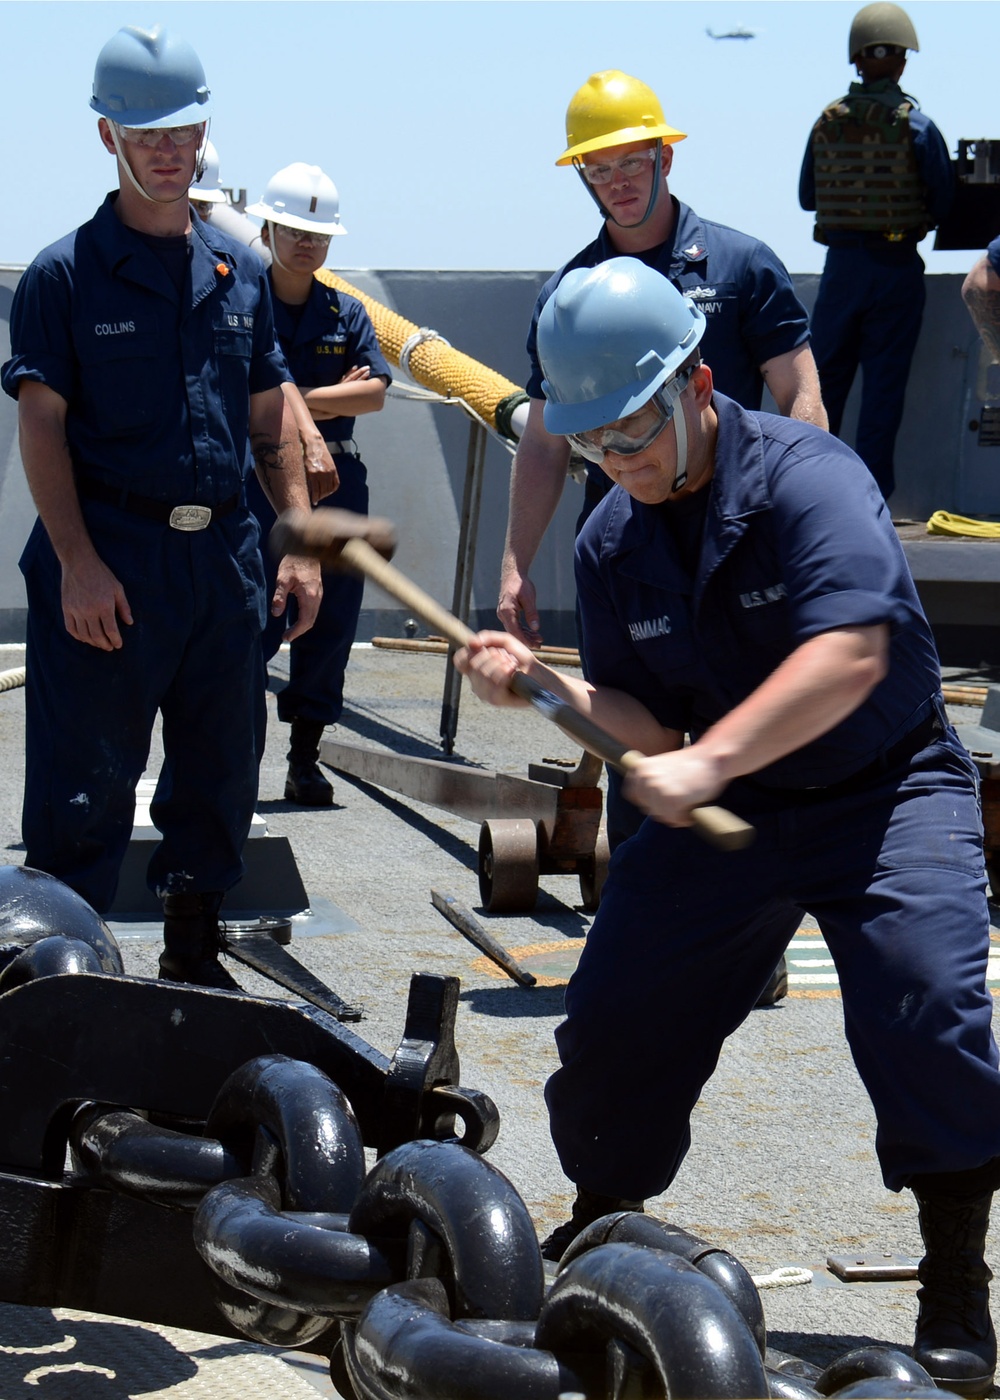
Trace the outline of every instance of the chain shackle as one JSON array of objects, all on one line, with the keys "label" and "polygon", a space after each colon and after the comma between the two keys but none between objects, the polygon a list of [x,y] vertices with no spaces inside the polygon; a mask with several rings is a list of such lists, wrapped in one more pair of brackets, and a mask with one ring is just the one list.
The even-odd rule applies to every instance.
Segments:
[{"label": "chain shackle", "polygon": [[157,1204],[193,1209],[208,1189],[240,1173],[238,1161],[215,1139],[197,1137],[164,1127],[155,1126],[134,1111],[114,1109],[92,1103],[83,1106],[75,1116],[69,1130],[69,1142],[75,1165],[100,1183]]},{"label": "chain shackle", "polygon": [[267,1171],[281,1178],[282,1205],[284,1209],[306,1211],[350,1211],[366,1171],[361,1132],[351,1106],[342,1091],[316,1066],[281,1055],[269,1055],[250,1060],[228,1078],[217,1095],[206,1122],[206,1136],[216,1137],[242,1166],[241,1176]]},{"label": "chain shackle", "polygon": [[582,1231],[571,1244],[561,1262],[564,1266],[588,1250],[607,1243],[633,1244],[675,1255],[691,1264],[718,1285],[743,1318],[754,1337],[762,1358],[766,1350],[766,1327],[763,1307],[758,1290],[749,1272],[734,1256],[672,1224],[632,1211],[605,1216]]},{"label": "chain shackle", "polygon": [[749,1327],[719,1287],[692,1265],[675,1255],[630,1244],[610,1243],[587,1251],[562,1268],[541,1310],[534,1344],[556,1355],[594,1352],[607,1358],[616,1394],[626,1394],[631,1386],[628,1371],[644,1364],[653,1370],[657,1392],[665,1395],[730,1397],[768,1395],[763,1362]]},{"label": "chain shackle", "polygon": [[377,1239],[407,1239],[410,1257],[406,1274],[411,1277],[439,1274],[451,1297],[453,1317],[528,1319],[537,1317],[543,1295],[544,1275],[536,1233],[525,1204],[511,1183],[498,1169],[472,1151],[457,1144],[420,1140],[400,1146],[377,1162],[366,1179],[350,1216],[350,1231]]},{"label": "chain shackle", "polygon": [[280,1190],[275,1180],[267,1175],[223,1183],[207,1194],[194,1215],[194,1247],[217,1276],[233,1288],[280,1309],[326,1319],[355,1317],[374,1294],[403,1276],[407,1259],[404,1241],[378,1242],[338,1227],[336,1217],[328,1217],[329,1224],[318,1224],[281,1210]]},{"label": "chain shackle", "polygon": [[438,1396],[468,1393],[468,1378],[474,1375],[477,1400],[556,1400],[561,1393],[578,1392],[591,1397],[647,1394],[740,1397],[769,1394],[763,1362],[749,1327],[719,1287],[687,1261],[659,1247],[614,1243],[593,1245],[563,1264],[536,1323],[454,1318],[444,1282],[426,1278],[393,1285],[374,1295],[355,1324],[341,1327],[341,1349],[331,1357],[331,1369],[341,1391],[362,1400],[434,1400]]},{"label": "chain shackle", "polygon": [[[361,1133],[352,1109],[342,1091],[316,1066],[278,1054],[253,1058],[231,1074],[220,1089],[206,1122],[206,1134],[216,1136],[241,1165],[243,1179],[222,1184],[206,1195],[194,1216],[194,1246],[216,1274],[216,1299],[221,1312],[244,1334],[266,1344],[295,1347],[314,1341],[329,1325],[329,1317],[312,1311],[301,1293],[303,1278],[300,1258],[288,1249],[289,1230],[280,1211],[339,1212],[350,1209],[363,1179],[365,1163]],[[322,1227],[305,1225],[295,1231],[299,1242],[328,1238]],[[335,1277],[349,1267],[342,1258],[326,1270]],[[347,1256],[360,1266],[359,1250]],[[317,1253],[315,1246],[307,1255],[315,1263]],[[370,1265],[377,1276],[382,1261]],[[261,1258],[273,1261],[263,1268]],[[335,1232],[328,1237],[340,1244]]]},{"label": "chain shackle", "polygon": [[83,973],[99,974],[104,971],[99,952],[91,944],[79,939],[63,935],[53,934],[31,943],[9,961],[0,972],[0,994],[42,977]]},{"label": "chain shackle", "polygon": [[[447,1293],[439,1279],[420,1279],[387,1287],[372,1300],[354,1329],[343,1328],[343,1359],[348,1382],[358,1400],[385,1400],[388,1395],[412,1397],[416,1400],[470,1394],[469,1377],[475,1377],[476,1400],[557,1400],[563,1392],[589,1392],[582,1376],[548,1352],[534,1348],[531,1336],[514,1341],[476,1334],[474,1321],[451,1321]],[[588,1389],[596,1395],[602,1387],[597,1383]]]}]

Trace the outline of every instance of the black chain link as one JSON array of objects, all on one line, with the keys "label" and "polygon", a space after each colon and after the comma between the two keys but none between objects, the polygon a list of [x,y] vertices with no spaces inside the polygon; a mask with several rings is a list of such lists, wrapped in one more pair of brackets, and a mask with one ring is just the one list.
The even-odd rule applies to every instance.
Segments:
[{"label": "black chain link", "polygon": [[[324,1073],[310,1064],[274,1054],[249,1061],[224,1082],[200,1136],[150,1123],[138,1113],[89,1104],[77,1113],[69,1135],[76,1167],[101,1184],[154,1202],[193,1209],[194,1246],[217,1278],[217,1304],[231,1324],[256,1341],[287,1347],[313,1342],[335,1323],[329,1337],[334,1373],[358,1397],[384,1396],[388,1389],[418,1397],[456,1393],[473,1373],[479,1395],[555,1400],[564,1392],[604,1395],[609,1364],[618,1381],[648,1369],[671,1394],[692,1367],[704,1375],[707,1349],[719,1388],[687,1394],[767,1394],[756,1337],[760,1301],[741,1275],[739,1287],[758,1307],[749,1324],[719,1286],[685,1260],[723,1254],[677,1230],[668,1235],[644,1217],[612,1217],[606,1233],[576,1248],[548,1297],[537,1238],[524,1202],[502,1172],[457,1141],[413,1140],[381,1156],[367,1174],[360,1130],[348,1100]],[[676,1307],[680,1289],[699,1319],[681,1348],[662,1319]],[[614,1229],[638,1231],[658,1248],[614,1241]]]}]

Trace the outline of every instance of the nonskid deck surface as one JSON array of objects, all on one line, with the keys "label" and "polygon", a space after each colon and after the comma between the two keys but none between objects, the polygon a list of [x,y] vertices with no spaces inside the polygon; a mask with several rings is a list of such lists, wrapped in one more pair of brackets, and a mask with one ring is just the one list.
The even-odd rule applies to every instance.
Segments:
[{"label": "nonskid deck surface", "polygon": [[[289,838],[306,888],[319,907],[344,911],[330,932],[292,939],[291,951],[346,1000],[366,1008],[358,1032],[387,1054],[399,1041],[410,973],[416,969],[459,976],[463,982],[457,1028],[463,1083],[487,1092],[501,1109],[501,1135],[488,1157],[514,1181],[542,1234],[565,1217],[572,1195],[549,1142],[541,1089],[556,1064],[552,1033],[562,1014],[562,976],[527,990],[502,977],[431,905],[432,885],[471,908],[505,947],[516,950],[542,944],[567,967],[590,926],[574,877],[542,876],[539,901],[532,915],[488,915],[479,903],[476,824],[336,774],[334,807],[319,811],[291,807],[282,800],[288,730],[277,723],[273,694],[268,699],[270,726],[258,808],[272,833]],[[792,995],[776,1007],[753,1013],[731,1040],[694,1116],[692,1150],[671,1189],[647,1209],[734,1253],[755,1275],[789,1264],[813,1269],[813,1284],[763,1292],[771,1345],[821,1364],[866,1341],[909,1346],[916,1309],[913,1283],[841,1284],[825,1269],[826,1256],[856,1251],[917,1255],[921,1249],[912,1197],[883,1190],[873,1149],[874,1119],[845,1045],[840,997],[833,982],[801,980],[833,975],[817,933],[806,927],[790,948]],[[194,1368],[161,1384],[150,1367],[148,1387],[132,1388],[113,1345],[115,1322],[84,1318],[72,1327],[41,1313],[42,1347],[62,1342],[65,1349],[43,1351],[20,1335],[20,1309],[0,1307],[0,1395],[17,1394],[38,1369],[80,1364],[120,1374],[119,1390],[105,1377],[81,1375],[67,1396],[100,1394],[193,1397],[208,1355],[223,1358],[236,1375],[240,1346],[223,1339],[197,1345],[132,1333],[128,1346],[161,1358],[168,1346]],[[352,654],[344,721],[331,733],[346,740],[438,759],[443,658],[362,648]],[[521,775],[542,758],[575,758],[572,743],[535,714],[489,710],[463,692],[455,759]],[[23,767],[24,690],[0,693],[0,842],[5,863],[21,863],[19,821]],[[121,940],[127,972],[153,976],[158,944],[148,936]],[[241,1393],[284,1393],[260,1384],[260,1349],[247,1342]],[[327,1388],[330,1382],[313,1367],[286,1371],[288,1386]],[[249,991],[267,991],[266,984],[243,966],[233,969]],[[0,671],[22,664],[23,651],[0,649]],[[999,1237],[994,1229],[987,1261],[1000,1272]],[[609,1006],[608,1034],[613,1037],[615,1009]]]}]

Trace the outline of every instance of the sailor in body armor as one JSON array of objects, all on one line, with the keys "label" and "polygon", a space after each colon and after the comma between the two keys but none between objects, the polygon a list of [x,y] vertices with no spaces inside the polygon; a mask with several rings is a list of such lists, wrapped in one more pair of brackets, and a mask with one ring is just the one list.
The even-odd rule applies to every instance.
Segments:
[{"label": "sailor in body armor", "polygon": [[[634,256],[657,270],[705,313],[713,362],[721,389],[747,408],[759,409],[766,384],[780,414],[827,427],[810,341],[808,318],[782,262],[768,246],[746,234],[704,218],[672,195],[670,182],[675,146],[687,136],[667,123],[658,97],[643,81],[613,68],[591,75],[572,97],[566,112],[566,148],[555,163],[575,170],[603,219],[598,236],[551,276],[539,292],[527,338],[529,414],[512,466],[509,510],[497,613],[504,628],[532,647],[541,642],[541,615],[530,569],[562,494],[571,453],[567,443],[545,430],[536,326],[543,306],[572,269],[594,266],[617,255]],[[583,506],[576,525],[577,532],[609,488],[601,472],[588,468]]]},{"label": "sailor in body armor", "polygon": [[946,216],[953,196],[953,177],[947,147],[937,127],[899,86],[908,50],[919,48],[913,24],[900,6],[880,0],[859,10],[851,26],[848,55],[860,78],[845,95],[825,108],[812,130],[800,174],[799,199],[803,209],[816,211],[814,238],[829,248],[811,324],[813,348],[831,431],[839,435],[845,404],[859,365],[864,372],[855,446],[888,500],[895,486],[893,451],[902,416],[909,369],[919,333],[925,300],[924,267],[916,246]]}]

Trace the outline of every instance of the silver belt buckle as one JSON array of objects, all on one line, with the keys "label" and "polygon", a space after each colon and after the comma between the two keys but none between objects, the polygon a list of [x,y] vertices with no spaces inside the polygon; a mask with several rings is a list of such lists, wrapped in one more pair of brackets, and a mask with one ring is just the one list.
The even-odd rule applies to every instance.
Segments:
[{"label": "silver belt buckle", "polygon": [[203,530],[208,526],[212,518],[212,509],[202,505],[191,504],[175,506],[171,511],[168,520],[169,526],[174,529],[187,532],[195,532]]}]

